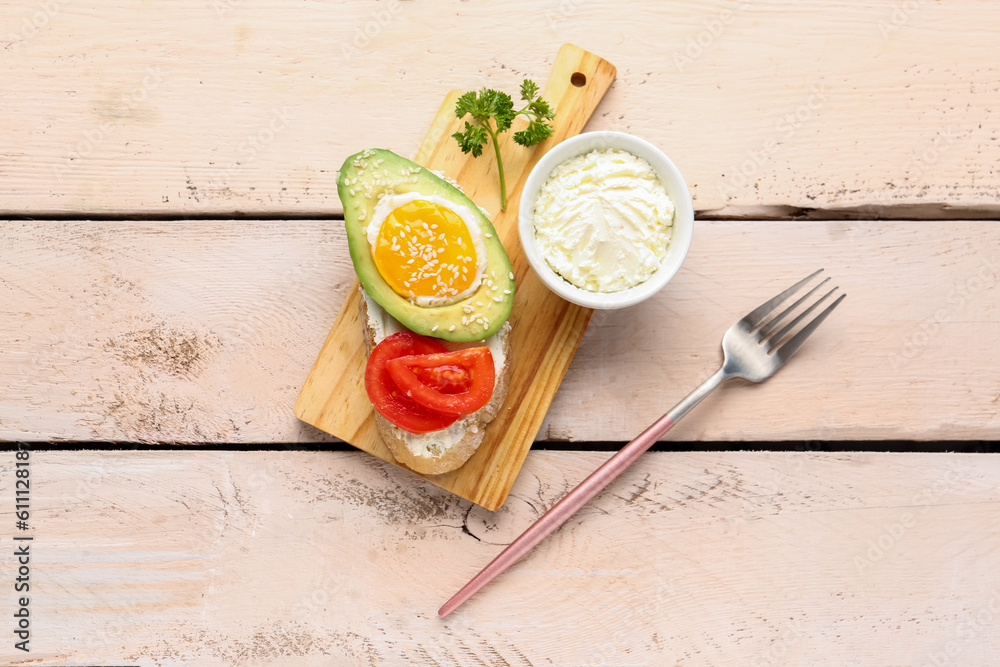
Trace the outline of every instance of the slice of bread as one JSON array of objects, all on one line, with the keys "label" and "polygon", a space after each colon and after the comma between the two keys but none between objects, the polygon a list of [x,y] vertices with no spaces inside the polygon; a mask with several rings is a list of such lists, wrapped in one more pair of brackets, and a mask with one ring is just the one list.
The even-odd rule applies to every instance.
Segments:
[{"label": "slice of bread", "polygon": [[[510,374],[510,323],[506,322],[496,334],[483,342],[462,344],[440,341],[450,350],[484,345],[489,347],[494,359],[496,380],[493,394],[488,404],[476,412],[461,418],[444,430],[423,434],[410,433],[390,423],[376,411],[375,420],[379,434],[389,447],[397,461],[421,474],[440,474],[460,468],[475,452],[484,438],[486,426],[497,416],[506,397]],[[374,347],[387,336],[405,329],[361,289],[363,297],[360,301],[361,319],[365,327],[366,350],[369,355]]]}]

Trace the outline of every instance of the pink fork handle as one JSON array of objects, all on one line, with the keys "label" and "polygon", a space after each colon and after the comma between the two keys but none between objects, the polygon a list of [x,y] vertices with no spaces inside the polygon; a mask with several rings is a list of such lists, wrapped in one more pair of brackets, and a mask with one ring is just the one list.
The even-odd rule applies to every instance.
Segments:
[{"label": "pink fork handle", "polygon": [[607,486],[723,381],[730,376],[724,368],[719,370],[683,399],[669,411],[609,459],[577,486],[518,537],[439,609],[438,614],[443,617],[450,613],[497,576],[508,568],[564,523],[585,504]]},{"label": "pink fork handle", "polygon": [[604,463],[571,491],[509,545],[438,610],[439,617],[444,617],[463,603],[498,575],[507,569],[563,524],[582,507],[616,478],[675,424],[669,413],[661,418]]}]

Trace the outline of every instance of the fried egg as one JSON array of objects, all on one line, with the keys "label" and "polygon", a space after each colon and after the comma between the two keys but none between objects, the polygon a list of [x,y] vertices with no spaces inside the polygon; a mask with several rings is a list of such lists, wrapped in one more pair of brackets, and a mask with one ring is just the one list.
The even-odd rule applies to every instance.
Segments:
[{"label": "fried egg", "polygon": [[448,305],[469,297],[477,291],[487,264],[485,241],[475,214],[468,208],[439,196],[411,192],[383,197],[376,206],[365,231],[378,272],[394,292],[418,306],[429,307]]}]

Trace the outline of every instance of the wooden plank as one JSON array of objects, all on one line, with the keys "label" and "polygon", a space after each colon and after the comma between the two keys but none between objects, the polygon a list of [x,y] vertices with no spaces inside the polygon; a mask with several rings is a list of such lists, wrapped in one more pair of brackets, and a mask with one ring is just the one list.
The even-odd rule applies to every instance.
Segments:
[{"label": "wooden plank", "polygon": [[[528,151],[508,138],[501,147],[506,181],[509,185],[507,208],[501,211],[495,166],[462,153],[450,136],[465,124],[456,119],[453,108],[461,91],[454,91],[447,97],[430,128],[419,153],[419,164],[451,175],[473,201],[497,211],[492,223],[509,256],[517,286],[510,318],[512,359],[507,398],[474,455],[459,470],[427,477],[437,484],[492,511],[502,505],[584,334],[593,311],[566,302],[547,289],[529,267],[518,240],[518,208],[523,181],[547,150],[566,138],[578,134],[615,78],[615,67],[598,56],[568,43],[561,48],[543,94],[556,111],[552,137]],[[295,403],[295,414],[300,419],[385,460],[398,463],[377,432],[374,412],[364,385],[364,368],[367,358],[359,307],[362,296],[355,281]],[[572,77],[583,77],[577,86]]]},{"label": "wooden plank", "polygon": [[620,77],[588,128],[631,131],[662,147],[686,175],[698,210],[765,216],[802,208],[863,208],[862,216],[904,205],[912,211],[1000,211],[1000,172],[987,167],[1000,161],[996,64],[1000,59],[1000,6],[992,0],[890,3],[773,0],[600,3],[515,1],[499,7],[434,0],[422,3],[347,1],[326,3],[178,0],[149,13],[137,0],[108,0],[87,5],[4,2],[3,50],[7,74],[0,131],[0,211],[9,214],[338,213],[333,173],[345,155],[375,145],[412,156],[447,90],[490,86],[515,91],[523,76],[545,79],[558,45],[570,40],[617,63]]},{"label": "wooden plank", "polygon": [[[580,441],[630,439],[717,367],[723,331],[751,307],[822,265],[848,294],[846,301],[786,369],[762,385],[726,384],[669,434],[674,441],[999,439],[1000,339],[1000,251],[1000,222],[825,222],[699,221],[686,264],[663,292],[641,306],[595,315],[538,438]],[[223,221],[169,222],[3,222],[0,229],[0,438],[156,442],[315,442],[326,436],[294,418],[293,403],[354,279],[341,222]]]},{"label": "wooden plank", "polygon": [[[1000,593],[995,575],[1000,555],[1000,457],[974,454],[654,453],[645,456],[554,536],[447,619],[436,618],[436,607],[554,501],[607,456],[598,452],[532,452],[504,510],[492,514],[372,457],[356,452],[159,452],[33,452],[31,458],[32,498],[30,564],[31,654],[15,651],[9,638],[0,645],[0,662],[9,665],[50,664],[220,665],[677,664],[880,664],[919,667],[930,664],[990,665],[1000,656]],[[12,498],[13,452],[0,452],[0,498]],[[0,580],[14,581],[14,558],[0,556]],[[12,531],[12,508],[5,502],[0,515]],[[14,614],[14,599],[5,597],[3,613]]]}]

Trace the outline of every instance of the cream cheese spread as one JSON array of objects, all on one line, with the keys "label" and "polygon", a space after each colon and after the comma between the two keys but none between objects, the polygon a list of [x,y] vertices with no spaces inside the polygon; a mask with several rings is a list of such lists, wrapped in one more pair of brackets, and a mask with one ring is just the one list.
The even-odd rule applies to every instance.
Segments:
[{"label": "cream cheese spread", "polygon": [[675,207],[652,166],[644,159],[628,152],[616,149],[604,149],[571,158],[556,167],[540,190],[535,203],[534,222],[536,250],[553,270],[573,285],[592,292],[615,292],[627,289],[647,280],[658,270],[666,254],[670,240]]}]

